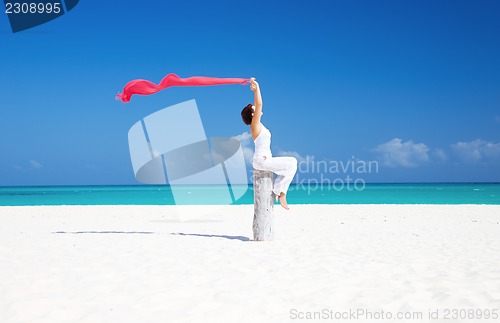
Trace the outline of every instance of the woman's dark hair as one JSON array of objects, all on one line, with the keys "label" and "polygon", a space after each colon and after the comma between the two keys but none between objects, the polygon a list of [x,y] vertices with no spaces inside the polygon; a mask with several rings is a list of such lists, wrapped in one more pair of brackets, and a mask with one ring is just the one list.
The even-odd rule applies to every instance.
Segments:
[{"label": "woman's dark hair", "polygon": [[255,112],[254,111],[252,107],[253,105],[251,104],[246,105],[241,112],[242,119],[243,121],[246,125],[250,125],[252,121],[253,116],[251,115]]}]

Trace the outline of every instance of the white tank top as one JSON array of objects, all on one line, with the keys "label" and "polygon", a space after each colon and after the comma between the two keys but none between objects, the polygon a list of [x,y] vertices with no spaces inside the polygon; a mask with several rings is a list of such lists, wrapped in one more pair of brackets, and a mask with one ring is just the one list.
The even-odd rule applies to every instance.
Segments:
[{"label": "white tank top", "polygon": [[271,148],[270,150],[271,138],[271,134],[269,130],[263,125],[262,126],[261,131],[257,138],[254,141],[255,147],[254,158],[253,156],[254,161],[258,161],[263,159],[270,158],[272,157]]}]

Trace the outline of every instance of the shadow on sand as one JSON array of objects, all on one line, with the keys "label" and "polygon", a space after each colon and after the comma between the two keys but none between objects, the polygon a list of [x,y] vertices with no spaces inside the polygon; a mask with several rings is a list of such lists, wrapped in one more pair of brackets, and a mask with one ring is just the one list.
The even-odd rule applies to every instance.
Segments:
[{"label": "shadow on sand", "polygon": [[247,237],[242,236],[238,236],[218,235],[202,234],[186,233],[171,233],[172,235],[191,236],[205,237],[214,238],[223,238],[231,240],[250,241],[252,241]]},{"label": "shadow on sand", "polygon": [[155,234],[155,232],[151,232],[131,231],[82,231],[72,232],[58,231],[56,232],[51,232],[54,234]]}]

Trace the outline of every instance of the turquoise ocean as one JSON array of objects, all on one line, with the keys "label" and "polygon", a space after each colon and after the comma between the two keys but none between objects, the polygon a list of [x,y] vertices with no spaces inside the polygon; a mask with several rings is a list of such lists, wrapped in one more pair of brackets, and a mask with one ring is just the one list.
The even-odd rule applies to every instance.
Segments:
[{"label": "turquoise ocean", "polygon": [[[288,194],[288,200],[290,204],[493,204],[500,205],[500,183],[407,183],[387,184],[366,184],[363,188],[345,187],[305,187],[298,185],[291,185]],[[47,205],[175,205],[171,187],[167,185],[131,185],[129,186],[60,186],[34,187],[0,187],[0,206]],[[189,202],[194,205],[215,204],[226,204],[221,197],[228,190],[227,186],[186,186],[174,188],[177,192],[188,194],[198,197]],[[244,195],[232,204],[253,204],[253,186],[238,187],[246,191]]]}]

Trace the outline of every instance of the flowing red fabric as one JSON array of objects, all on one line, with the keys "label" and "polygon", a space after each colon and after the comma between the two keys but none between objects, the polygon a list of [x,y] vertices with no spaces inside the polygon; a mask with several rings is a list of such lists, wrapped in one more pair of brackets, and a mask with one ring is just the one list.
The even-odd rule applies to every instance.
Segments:
[{"label": "flowing red fabric", "polygon": [[136,94],[143,95],[148,95],[156,93],[166,88],[174,86],[207,86],[229,84],[241,84],[243,85],[249,83],[249,79],[241,78],[220,78],[200,76],[196,76],[185,78],[181,78],[175,74],[171,73],[164,77],[158,85],[150,81],[139,79],[128,82],[125,86],[122,93],[117,94],[116,98],[125,103],[130,101],[132,95]]}]

